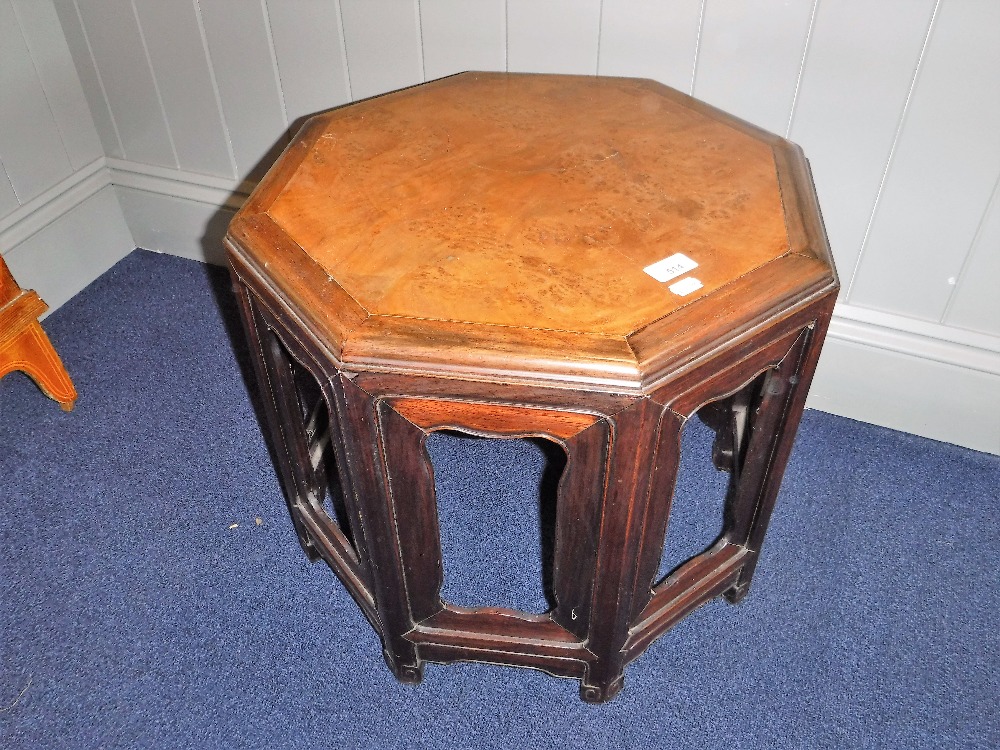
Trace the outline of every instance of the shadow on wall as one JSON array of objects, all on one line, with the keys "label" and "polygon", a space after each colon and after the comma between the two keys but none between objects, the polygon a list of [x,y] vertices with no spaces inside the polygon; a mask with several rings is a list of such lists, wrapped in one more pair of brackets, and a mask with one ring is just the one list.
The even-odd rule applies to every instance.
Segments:
[{"label": "shadow on wall", "polygon": [[210,263],[223,266],[227,265],[223,240],[230,222],[239,208],[256,185],[274,164],[294,137],[308,120],[317,113],[303,116],[294,121],[289,127],[273,144],[262,158],[250,170],[246,179],[231,193],[223,204],[219,206],[206,223],[200,243],[205,260]]},{"label": "shadow on wall", "polygon": [[[204,259],[211,265],[205,269],[215,303],[220,311],[223,323],[262,434],[269,436],[263,404],[261,400],[246,335],[240,319],[237,300],[228,274],[213,266],[220,266],[228,270],[228,262],[224,244],[226,232],[239,207],[243,204],[256,185],[279,158],[294,136],[313,115],[306,115],[293,122],[287,131],[279,137],[261,160],[251,169],[250,176],[233,191],[224,203],[215,210],[205,225],[204,232],[199,239]],[[273,440],[267,438],[266,442],[275,473],[279,472]]]}]

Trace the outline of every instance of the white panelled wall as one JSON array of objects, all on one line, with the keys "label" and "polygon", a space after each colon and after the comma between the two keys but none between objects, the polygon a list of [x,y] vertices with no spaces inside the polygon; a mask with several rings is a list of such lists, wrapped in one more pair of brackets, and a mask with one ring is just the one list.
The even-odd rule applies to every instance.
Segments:
[{"label": "white panelled wall", "polygon": [[[810,159],[844,288],[810,401],[813,407],[1000,454],[1000,43],[1000,2],[991,0],[382,0],[0,0],[0,96],[17,96],[0,107],[0,237],[19,241],[9,256],[28,257],[31,202],[57,186],[111,183],[138,246],[207,260],[220,260],[219,238],[235,209],[308,113],[469,69],[640,76],[662,81],[800,143]],[[80,273],[77,248],[65,248],[65,265],[49,264],[50,288],[83,287],[116,251],[79,250],[94,266]]]},{"label": "white panelled wall", "polygon": [[22,286],[37,289],[51,306],[59,306],[134,247],[105,165],[104,152],[65,38],[51,0],[0,0],[0,252]]}]

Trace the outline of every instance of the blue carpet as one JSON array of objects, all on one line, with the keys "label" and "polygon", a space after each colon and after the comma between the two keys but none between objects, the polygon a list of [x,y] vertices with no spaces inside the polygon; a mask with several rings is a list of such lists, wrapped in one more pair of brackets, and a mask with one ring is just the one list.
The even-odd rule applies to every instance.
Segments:
[{"label": "blue carpet", "polygon": [[[383,664],[377,638],[328,567],[307,562],[294,537],[240,364],[246,353],[232,343],[237,324],[225,274],[193,262],[137,250],[44,323],[82,394],[74,413],[64,414],[19,373],[0,380],[0,468],[4,513],[0,528],[0,748],[485,748],[552,747],[621,748],[987,748],[1000,746],[1000,597],[997,593],[1000,459],[817,412],[807,412],[750,596],[738,607],[715,601],[688,617],[627,669],[624,693],[606,706],[582,704],[576,684],[537,672],[479,665],[429,666],[422,686],[398,685]],[[547,473],[545,454],[537,443],[434,437],[431,443],[441,497],[448,597],[545,610],[537,496]],[[717,533],[721,476],[705,466],[708,435],[691,428],[664,570],[701,548]]]}]

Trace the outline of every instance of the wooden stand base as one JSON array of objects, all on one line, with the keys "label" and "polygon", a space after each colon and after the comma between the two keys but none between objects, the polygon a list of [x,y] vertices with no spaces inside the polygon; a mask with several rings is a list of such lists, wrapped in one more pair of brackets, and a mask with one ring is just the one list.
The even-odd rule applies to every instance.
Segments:
[{"label": "wooden stand base", "polygon": [[[306,330],[288,327],[291,314],[234,255],[234,276],[294,526],[310,559],[324,559],[343,581],[383,640],[385,661],[400,682],[420,683],[425,662],[475,661],[537,668],[556,676],[578,679],[583,701],[604,703],[621,691],[625,666],[689,612],[721,594],[734,603],[747,595],[828,319],[829,298],[798,311],[743,348],[738,357],[710,360],[686,377],[641,398],[562,388],[506,388],[441,378],[349,372],[322,354],[323,347]],[[541,616],[495,608],[467,609],[442,601],[443,566],[433,473],[425,443],[431,432],[448,429],[500,439],[541,436],[561,445],[569,458],[556,501],[553,590],[556,607]],[[716,432],[712,461],[730,476],[721,537],[713,546],[655,584],[669,518],[684,424],[695,414]]]},{"label": "wooden stand base", "polygon": [[20,289],[0,257],[0,378],[18,369],[30,376],[45,394],[58,402],[64,411],[71,411],[77,398],[77,392],[63,364],[38,321],[39,317],[48,307],[34,291]]}]

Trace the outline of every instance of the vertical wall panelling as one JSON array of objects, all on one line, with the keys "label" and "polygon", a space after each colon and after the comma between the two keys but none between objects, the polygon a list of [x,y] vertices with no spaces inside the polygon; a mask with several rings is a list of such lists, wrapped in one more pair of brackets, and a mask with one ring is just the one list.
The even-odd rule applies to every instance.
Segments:
[{"label": "vertical wall panelling", "polygon": [[595,75],[597,70],[601,15],[601,0],[553,0],[543,3],[532,0],[507,0],[508,35],[508,70],[520,72],[539,72]]},{"label": "vertical wall panelling", "polygon": [[295,124],[303,117],[351,101],[350,89],[338,2],[307,0],[269,0],[267,6],[271,32],[288,120]]},{"label": "vertical wall panelling", "polygon": [[820,3],[813,26],[807,60],[800,83],[790,136],[809,156],[824,213],[826,226],[846,291],[857,260],[925,38],[937,0],[884,0],[875,4],[864,0],[842,0]]},{"label": "vertical wall panelling", "polygon": [[424,80],[418,7],[416,0],[341,0],[341,6],[345,40],[353,97],[357,100],[416,84]]},{"label": "vertical wall panelling", "polygon": [[947,324],[977,331],[1000,337],[1000,178],[993,189],[992,199],[982,220],[978,232],[947,309],[945,319]]},{"label": "vertical wall panelling", "polygon": [[260,4],[241,0],[198,0],[209,57],[212,63],[240,179],[259,179],[287,143],[287,123],[271,50],[268,27]]},{"label": "vertical wall panelling", "polygon": [[159,0],[133,0],[140,28],[143,34],[180,168],[194,172],[235,178],[234,169],[212,83],[207,57],[201,41],[195,7],[192,2],[163,3]]},{"label": "vertical wall panelling", "polygon": [[656,80],[688,93],[690,86],[698,39],[702,0],[680,0],[666,4],[660,0],[603,0],[601,27],[599,71],[601,75],[642,77]]},{"label": "vertical wall panelling", "polygon": [[506,6],[504,0],[482,0],[472,3],[462,0],[420,0],[422,42],[426,79],[430,80],[468,70],[487,70],[502,71],[506,69]]},{"label": "vertical wall panelling", "polygon": [[0,0],[0,157],[18,201],[23,204],[72,172],[72,167],[10,0]]},{"label": "vertical wall panelling", "polygon": [[[60,19],[51,0],[0,0],[0,251],[23,287],[36,289],[54,310],[135,247],[109,181],[102,147]],[[76,10],[71,1],[62,3],[76,21],[76,40],[82,44],[84,37]]]},{"label": "vertical wall panelling", "polygon": [[[287,142],[288,129],[310,113],[469,69],[641,76],[663,81],[802,144],[810,158],[846,292],[837,309],[810,403],[828,411],[1000,453],[1000,210],[996,184],[1000,176],[1000,47],[994,43],[1000,17],[998,0],[638,0],[7,0],[0,0],[0,9],[15,20],[0,26],[0,97],[12,95],[11,61],[18,61],[30,90],[0,114],[19,125],[0,128],[0,182],[0,238],[5,253],[66,292],[94,276],[59,258],[67,233],[98,241],[78,228],[82,216],[96,221],[99,205],[124,239],[112,213],[115,195],[141,245],[186,256],[218,261],[219,238],[233,210]],[[65,47],[51,34],[53,4],[110,169],[97,160],[80,167],[89,146],[69,142],[88,134],[64,129],[63,106],[81,110],[77,85],[65,72]],[[20,194],[27,178],[43,191],[25,203]],[[11,131],[35,145],[10,149]],[[56,181],[42,172],[62,158]],[[92,201],[101,178],[114,184]],[[999,400],[985,404],[981,395],[992,387]],[[233,176],[248,181],[233,191]],[[65,269],[80,277],[68,284]]]},{"label": "vertical wall panelling", "polygon": [[13,0],[12,4],[57,126],[64,144],[73,169],[80,169],[104,154],[68,47],[51,0]]},{"label": "vertical wall panelling", "polygon": [[278,86],[279,96],[284,121],[287,129],[291,121],[288,116],[283,87],[274,46],[274,41],[271,23],[270,13],[268,7],[267,0],[259,0],[261,11],[263,17],[266,30],[266,39],[274,76]]},{"label": "vertical wall panelling", "polygon": [[77,0],[86,36],[90,44],[113,118],[124,149],[125,158],[142,163],[177,168],[177,163],[155,83],[131,3],[127,0]]},{"label": "vertical wall panelling", "polygon": [[89,41],[82,24],[82,18],[75,0],[53,0],[61,27],[82,85],[82,89],[97,131],[105,155],[124,159],[124,149],[110,110],[108,100]]},{"label": "vertical wall panelling", "polygon": [[932,321],[940,321],[953,288],[949,280],[957,277],[979,226],[1000,169],[1000,98],[997,87],[1000,76],[1000,48],[995,37],[1000,25],[1000,4],[992,0],[941,3],[858,269],[848,300],[852,303]]},{"label": "vertical wall panelling", "polygon": [[759,0],[706,0],[700,43],[699,59],[694,82],[694,95],[770,131],[784,135],[788,125],[815,1]]},{"label": "vertical wall panelling", "polygon": [[[17,199],[5,170],[0,161],[0,218],[7,216],[13,212],[19,205]],[[4,249],[0,247],[0,252]]]}]

